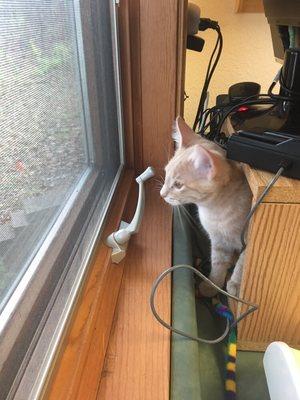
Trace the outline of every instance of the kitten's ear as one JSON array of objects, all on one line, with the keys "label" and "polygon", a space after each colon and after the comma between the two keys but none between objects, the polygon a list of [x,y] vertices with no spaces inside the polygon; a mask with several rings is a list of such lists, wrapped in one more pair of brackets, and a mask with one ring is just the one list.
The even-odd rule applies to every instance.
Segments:
[{"label": "kitten's ear", "polygon": [[176,119],[172,136],[177,145],[176,147],[179,148],[184,147],[188,147],[196,143],[199,139],[198,135],[187,125],[182,117],[178,116]]},{"label": "kitten's ear", "polygon": [[194,168],[198,172],[199,177],[204,178],[209,180],[213,179],[216,175],[218,168],[220,168],[220,160],[218,156],[205,149],[202,145],[197,144],[193,146],[193,147],[188,159],[188,161],[192,163]]}]

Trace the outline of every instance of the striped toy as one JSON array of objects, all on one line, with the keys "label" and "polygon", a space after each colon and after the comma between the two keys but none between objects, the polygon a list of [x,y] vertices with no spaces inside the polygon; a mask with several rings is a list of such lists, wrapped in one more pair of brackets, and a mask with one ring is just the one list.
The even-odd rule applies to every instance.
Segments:
[{"label": "striped toy", "polygon": [[[237,339],[236,328],[231,329],[228,337],[227,350],[226,370],[225,389],[225,396],[226,400],[236,400],[236,367],[237,345]],[[232,322],[234,319],[233,315],[229,308],[220,302],[219,298],[213,298],[213,304],[217,313],[218,314]]]}]

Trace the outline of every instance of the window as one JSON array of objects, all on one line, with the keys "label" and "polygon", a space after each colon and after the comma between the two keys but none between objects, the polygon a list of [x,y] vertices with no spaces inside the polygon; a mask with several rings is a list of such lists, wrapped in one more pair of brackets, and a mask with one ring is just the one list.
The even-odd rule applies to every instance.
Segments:
[{"label": "window", "polygon": [[[42,320],[46,318],[54,295],[73,266],[77,272],[85,264],[99,230],[123,166],[122,123],[120,104],[116,23],[113,2],[109,0],[1,0],[0,5],[0,136],[0,328],[2,343],[0,362],[0,383],[2,393],[8,393],[17,375],[26,353]],[[9,378],[4,367],[5,363],[10,366]]]}]

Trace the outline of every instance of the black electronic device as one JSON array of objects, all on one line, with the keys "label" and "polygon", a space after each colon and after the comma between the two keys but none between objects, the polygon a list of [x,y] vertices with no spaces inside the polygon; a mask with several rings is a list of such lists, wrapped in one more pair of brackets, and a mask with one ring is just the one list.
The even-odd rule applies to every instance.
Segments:
[{"label": "black electronic device", "polygon": [[201,52],[203,49],[205,42],[202,38],[196,35],[188,35],[187,38],[187,49],[192,50],[197,52]]},{"label": "black electronic device", "polygon": [[[272,172],[276,172],[281,165],[285,165],[284,175],[294,178],[300,179],[300,1],[290,0],[264,0],[264,7],[266,16],[270,25],[275,58],[284,62],[277,79],[273,81],[268,93],[269,98],[253,104],[246,101],[244,105],[240,104],[235,108],[223,109],[223,116],[217,128],[218,137],[221,142],[226,143],[227,158],[247,163],[256,168]],[[278,80],[280,87],[279,95],[275,95],[272,91]],[[230,135],[228,139],[223,138],[221,131],[230,130]],[[258,104],[263,102],[271,104]]]},{"label": "black electronic device", "polygon": [[[216,105],[210,108],[205,108],[208,86],[219,60],[222,51],[223,43],[221,31],[217,22],[201,18],[197,29],[196,18],[192,19],[191,28],[195,29],[204,30],[208,28],[215,29],[218,34],[217,41],[209,62],[204,84],[201,94],[193,128],[200,135],[214,141],[226,150],[229,159],[247,163],[256,168],[268,171],[275,172],[284,167],[283,175],[300,179],[300,0],[264,0],[265,13],[271,28],[275,58],[283,61],[283,65],[276,77],[274,78],[267,94],[260,94],[260,84],[253,82],[243,82],[232,85],[229,89],[228,93],[217,96]],[[281,87],[278,94],[273,94],[273,89],[278,82]]]},{"label": "black electronic device", "polygon": [[197,36],[198,30],[199,32],[200,12],[200,8],[196,5],[192,3],[188,3],[187,12],[187,49],[199,52],[201,52],[203,49],[205,42],[201,37]]},{"label": "black electronic device", "polygon": [[200,18],[200,9],[197,5],[192,3],[188,3],[187,12],[187,43],[186,45],[187,49],[195,51],[200,52],[202,51],[205,43],[204,39],[197,35],[199,31],[204,31],[208,29],[218,29],[218,22],[214,21],[207,18]]},{"label": "black electronic device", "polygon": [[238,106],[234,111],[229,113],[223,126],[223,131],[225,125],[230,135],[226,142],[227,158],[247,163],[252,166],[267,171],[276,172],[283,163],[286,167],[284,175],[294,178],[300,179],[300,49],[290,49],[285,52],[284,64],[280,76],[280,82],[281,86],[278,100],[273,103],[266,105],[251,105]]},{"label": "black electronic device", "polygon": [[259,97],[261,87],[258,83],[252,82],[240,82],[242,83],[237,83],[233,85],[229,88],[228,94],[230,103],[240,102],[244,99],[250,97],[254,99]]}]

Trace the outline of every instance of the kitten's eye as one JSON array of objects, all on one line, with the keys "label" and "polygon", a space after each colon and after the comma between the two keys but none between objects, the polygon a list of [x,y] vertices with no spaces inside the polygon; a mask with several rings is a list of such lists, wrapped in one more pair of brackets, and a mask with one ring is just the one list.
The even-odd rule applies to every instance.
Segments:
[{"label": "kitten's eye", "polygon": [[173,185],[176,189],[181,189],[183,185],[183,184],[178,181],[175,181]]}]

